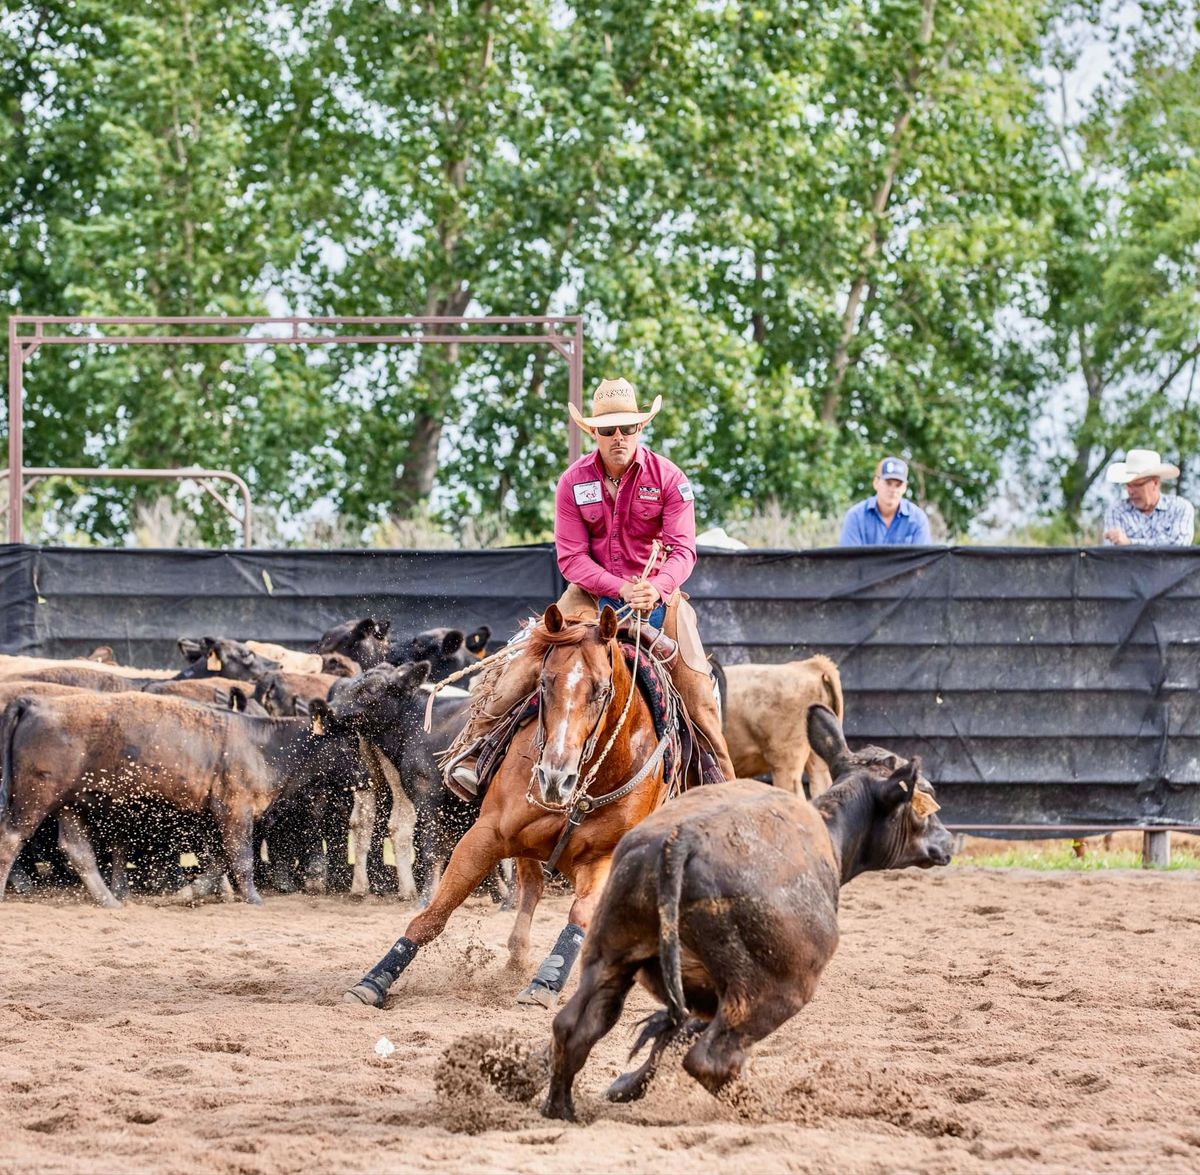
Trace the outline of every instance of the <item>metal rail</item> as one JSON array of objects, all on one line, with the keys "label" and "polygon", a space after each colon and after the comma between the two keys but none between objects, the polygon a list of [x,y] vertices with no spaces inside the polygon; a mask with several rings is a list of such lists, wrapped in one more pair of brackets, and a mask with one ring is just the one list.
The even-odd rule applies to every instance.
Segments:
[{"label": "metal rail", "polygon": [[[124,469],[72,467],[25,467],[20,471],[24,491],[43,479],[56,476],[97,478],[158,479],[195,480],[207,494],[215,500],[230,517],[241,524],[245,549],[252,547],[253,507],[249,487],[241,477],[229,471],[201,469],[150,469],[146,468]],[[242,497],[243,509],[240,517],[227,501],[206,483],[212,480],[221,480],[233,483]],[[9,503],[0,504],[0,517],[9,510]],[[0,471],[1,477],[10,471]]]},{"label": "metal rail", "polygon": [[[582,411],[583,352],[584,340],[582,316],[298,316],[65,316],[11,315],[8,320],[9,542],[22,543],[25,476],[47,476],[59,473],[80,476],[176,476],[184,471],[108,470],[25,469],[23,463],[24,364],[43,346],[170,345],[311,346],[350,345],[547,345],[568,363],[569,400]],[[95,328],[107,326],[136,327],[208,327],[213,331],[199,334],[147,334],[139,331],[107,336]],[[537,334],[427,332],[425,328],[450,326],[466,328],[520,325],[545,328]],[[369,334],[302,333],[302,328],[371,326],[414,328],[410,333]],[[582,434],[573,421],[568,423],[569,460],[574,462],[582,452]],[[92,327],[87,333],[47,333],[47,327]],[[286,328],[259,335],[228,329],[235,327]],[[207,475],[243,482],[235,475],[217,471],[204,471]],[[252,515],[247,489],[243,492],[247,520]]]}]

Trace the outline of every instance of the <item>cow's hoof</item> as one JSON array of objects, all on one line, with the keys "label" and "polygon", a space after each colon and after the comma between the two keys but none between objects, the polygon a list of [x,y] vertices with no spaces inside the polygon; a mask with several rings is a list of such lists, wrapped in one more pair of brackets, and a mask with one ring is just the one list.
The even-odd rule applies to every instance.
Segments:
[{"label": "cow's hoof", "polygon": [[571,1122],[576,1121],[576,1115],[572,1101],[554,1097],[550,1095],[540,1108],[540,1112],[543,1117]]},{"label": "cow's hoof", "polygon": [[102,908],[115,910],[122,908],[122,902],[113,895],[107,898],[101,899],[100,904]]},{"label": "cow's hoof", "polygon": [[558,1005],[559,993],[540,983],[533,981],[516,997],[515,1003],[519,1005],[532,1006],[538,1006],[548,1009],[553,1009]]},{"label": "cow's hoof", "polygon": [[609,1102],[618,1103],[626,1103],[639,1100],[645,1096],[649,1083],[648,1079],[637,1070],[633,1070],[618,1077],[607,1089],[604,1096]]},{"label": "cow's hoof", "polygon": [[364,1005],[379,1008],[383,1007],[384,997],[373,988],[361,983],[344,992],[341,1002],[356,1005]]}]

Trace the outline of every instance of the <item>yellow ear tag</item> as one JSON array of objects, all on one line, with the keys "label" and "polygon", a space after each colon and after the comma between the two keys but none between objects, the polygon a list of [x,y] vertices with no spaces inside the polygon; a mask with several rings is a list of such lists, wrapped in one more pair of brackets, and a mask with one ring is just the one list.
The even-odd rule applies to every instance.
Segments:
[{"label": "yellow ear tag", "polygon": [[912,809],[918,817],[924,818],[940,810],[940,806],[932,796],[919,789],[914,791],[912,802]]},{"label": "yellow ear tag", "polygon": [[318,714],[312,716],[311,724],[312,732],[315,736],[322,736],[326,733],[321,716]]},{"label": "yellow ear tag", "polygon": [[206,667],[211,671],[220,671],[222,667],[221,659],[215,650],[210,650],[206,662]]}]

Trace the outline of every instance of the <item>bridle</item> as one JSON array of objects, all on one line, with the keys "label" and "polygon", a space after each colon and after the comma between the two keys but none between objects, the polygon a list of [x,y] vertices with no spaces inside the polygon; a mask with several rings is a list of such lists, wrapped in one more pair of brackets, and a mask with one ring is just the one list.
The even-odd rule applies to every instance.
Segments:
[{"label": "bridle", "polygon": [[[613,793],[594,800],[589,795],[600,769],[612,748],[627,719],[637,687],[635,676],[631,673],[630,688],[620,715],[599,755],[592,761],[597,741],[616,691],[615,686],[614,638],[607,646],[610,674],[608,682],[601,687],[601,704],[599,714],[584,742],[579,761],[581,767],[592,760],[581,782],[569,801],[565,804],[548,802],[538,794],[537,775],[545,745],[545,710],[544,697],[540,698],[538,713],[538,726],[535,742],[536,753],[526,793],[527,802],[551,812],[571,814],[572,810],[582,805],[587,805],[585,811],[620,798]],[[642,620],[639,612],[635,621],[635,666],[640,653]],[[543,674],[546,662],[552,650],[547,650],[542,662]],[[629,794],[625,789],[620,794]],[[592,621],[580,621],[587,624]]]}]

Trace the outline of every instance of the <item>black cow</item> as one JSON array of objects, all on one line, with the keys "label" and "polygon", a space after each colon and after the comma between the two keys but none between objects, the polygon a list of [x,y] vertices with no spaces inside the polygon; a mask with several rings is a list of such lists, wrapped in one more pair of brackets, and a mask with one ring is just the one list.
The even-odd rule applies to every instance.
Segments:
[{"label": "black cow", "polygon": [[189,663],[178,675],[178,681],[216,676],[245,681],[257,681],[269,673],[281,669],[279,662],[256,653],[240,641],[207,637],[198,639],[180,638],[177,643],[181,653]]},{"label": "black cow", "polygon": [[485,654],[491,631],[488,626],[482,625],[470,634],[458,629],[445,627],[430,629],[403,640],[394,640],[390,646],[387,659],[391,664],[400,665],[426,661],[430,664],[429,681],[438,682],[473,663]]},{"label": "black cow", "polygon": [[873,747],[850,753],[835,714],[822,705],[809,708],[807,724],[811,745],[830,767],[836,783],[811,804],[789,792],[749,780],[696,789],[657,811],[623,837],[586,939],[580,988],[554,1020],[551,1087],[542,1112],[548,1117],[573,1119],[572,1084],[594,1045],[618,1021],[628,990],[638,981],[668,1007],[649,1020],[636,1047],[653,1040],[651,1053],[641,1068],[618,1079],[607,1093],[611,1101],[627,1101],[643,1096],[666,1045],[680,1037],[696,1037],[682,1063],[687,1072],[714,1094],[740,1075],[749,1046],[771,1033],[808,1003],[838,941],[837,912],[839,887],[863,871],[949,864],[952,838],[934,814],[938,807],[918,764]]},{"label": "black cow", "polygon": [[[435,756],[448,746],[466,719],[467,698],[437,698],[434,703],[432,733],[425,734],[423,723],[428,694],[420,689],[430,672],[428,662],[399,666],[379,665],[359,677],[336,682],[326,702],[314,701],[309,707],[315,730],[325,734],[351,734],[358,737],[361,755],[374,783],[374,792],[361,794],[351,826],[356,866],[353,893],[366,893],[366,860],[375,821],[372,807],[375,791],[390,791],[392,804],[388,830],[393,843],[400,897],[406,899],[418,895],[426,902],[435,885],[445,860],[478,813],[478,805],[461,801],[445,787]],[[415,850],[415,868],[410,864]]]},{"label": "black cow", "polygon": [[387,659],[389,649],[388,638],[391,620],[379,620],[369,617],[361,619],[345,621],[331,628],[322,635],[313,647],[313,651],[322,655],[341,654],[348,657],[364,670],[371,668]]}]

